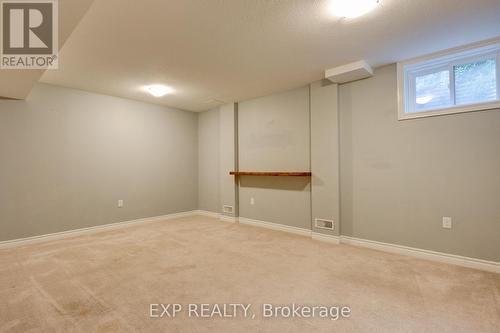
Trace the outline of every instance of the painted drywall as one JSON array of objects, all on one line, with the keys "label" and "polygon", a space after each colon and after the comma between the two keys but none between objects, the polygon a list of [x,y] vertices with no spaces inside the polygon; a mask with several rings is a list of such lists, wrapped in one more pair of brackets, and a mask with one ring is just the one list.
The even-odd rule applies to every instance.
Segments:
[{"label": "painted drywall", "polygon": [[[238,143],[239,169],[243,171],[310,171],[310,141],[309,86],[281,93],[238,103]],[[302,228],[311,229],[310,179],[306,177],[295,178],[291,177],[244,177],[239,177],[239,212],[241,217],[277,223]],[[252,197],[255,204],[250,203]]]},{"label": "painted drywall", "polygon": [[[340,86],[341,203],[341,232],[345,235],[495,261],[500,261],[500,110],[495,110],[401,121],[397,121],[396,66],[392,65],[377,69],[374,77]],[[441,228],[442,216],[450,216],[453,220],[453,228],[449,230]]]},{"label": "painted drywall", "polygon": [[[233,103],[224,105],[219,108],[219,187],[220,205],[219,209],[221,214],[233,217],[238,216],[238,194],[237,179],[229,174],[232,171],[237,170],[238,166],[237,155],[237,104]],[[222,206],[228,206],[232,207],[232,212],[224,212]]]},{"label": "painted drywall", "polygon": [[[312,174],[311,193],[312,228],[315,232],[338,235],[340,228],[340,204],[339,181],[339,140],[338,107],[338,85],[326,80],[312,83],[310,87],[311,137],[311,170]],[[328,230],[315,227],[315,218],[330,220],[334,221],[334,230]]]},{"label": "painted drywall", "polygon": [[[0,240],[8,240],[147,217],[197,209],[197,169],[198,163],[197,114],[124,99],[42,84],[37,84],[25,101],[0,100]],[[124,208],[116,208],[119,199],[124,200]]]},{"label": "painted drywall", "polygon": [[219,137],[220,133],[219,126],[219,107],[208,111],[198,114],[198,209],[213,212],[219,212],[220,208],[219,187]]}]

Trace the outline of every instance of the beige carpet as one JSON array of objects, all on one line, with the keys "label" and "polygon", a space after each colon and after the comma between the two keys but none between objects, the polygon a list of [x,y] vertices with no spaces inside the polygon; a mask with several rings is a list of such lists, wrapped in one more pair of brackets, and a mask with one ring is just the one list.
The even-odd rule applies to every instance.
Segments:
[{"label": "beige carpet", "polygon": [[[500,332],[500,275],[344,245],[332,245],[285,233],[218,221],[207,217],[191,217],[131,227],[85,236],[9,249],[0,250],[0,332],[302,332]],[[150,303],[251,303],[256,318],[217,319],[189,318],[184,311],[175,318],[149,318]],[[350,306],[352,317],[335,321],[320,318],[262,319],[261,308],[262,303]]]}]

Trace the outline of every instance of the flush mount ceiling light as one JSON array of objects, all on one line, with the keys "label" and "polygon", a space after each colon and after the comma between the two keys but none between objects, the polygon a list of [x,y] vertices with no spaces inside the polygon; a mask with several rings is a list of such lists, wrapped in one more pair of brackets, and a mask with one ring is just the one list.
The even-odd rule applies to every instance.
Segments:
[{"label": "flush mount ceiling light", "polygon": [[161,97],[174,91],[173,89],[167,86],[159,84],[153,84],[155,85],[151,85],[145,86],[145,90],[153,96],[156,97]]},{"label": "flush mount ceiling light", "polygon": [[380,0],[331,0],[331,9],[332,13],[336,16],[348,18],[355,18],[363,15],[374,9],[380,2]]}]

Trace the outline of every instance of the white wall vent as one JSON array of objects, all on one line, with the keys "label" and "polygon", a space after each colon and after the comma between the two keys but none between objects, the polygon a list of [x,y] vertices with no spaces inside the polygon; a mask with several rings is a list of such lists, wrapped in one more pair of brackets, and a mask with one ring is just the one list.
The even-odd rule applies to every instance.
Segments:
[{"label": "white wall vent", "polygon": [[225,205],[223,205],[222,211],[223,213],[232,214],[233,212],[233,206]]},{"label": "white wall vent", "polygon": [[316,218],[315,221],[315,227],[321,229],[334,230],[334,221],[325,219]]}]

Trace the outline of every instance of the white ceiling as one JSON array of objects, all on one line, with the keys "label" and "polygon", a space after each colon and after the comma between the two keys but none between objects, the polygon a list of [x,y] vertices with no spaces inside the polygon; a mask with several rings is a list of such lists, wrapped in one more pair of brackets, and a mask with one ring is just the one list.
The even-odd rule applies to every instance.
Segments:
[{"label": "white ceiling", "polygon": [[[333,17],[328,10],[329,0],[288,0],[284,1],[264,0],[96,0],[60,51],[60,70],[46,71],[42,78],[42,82],[151,102],[193,111],[203,111],[218,104],[213,99],[229,102],[239,101],[300,86],[323,78],[325,69],[362,59],[366,60],[374,67],[469,43],[500,36],[500,0],[382,0],[376,10],[360,18],[349,20]],[[174,87],[176,93],[161,98],[150,97],[140,89],[144,84],[161,83]]]}]

